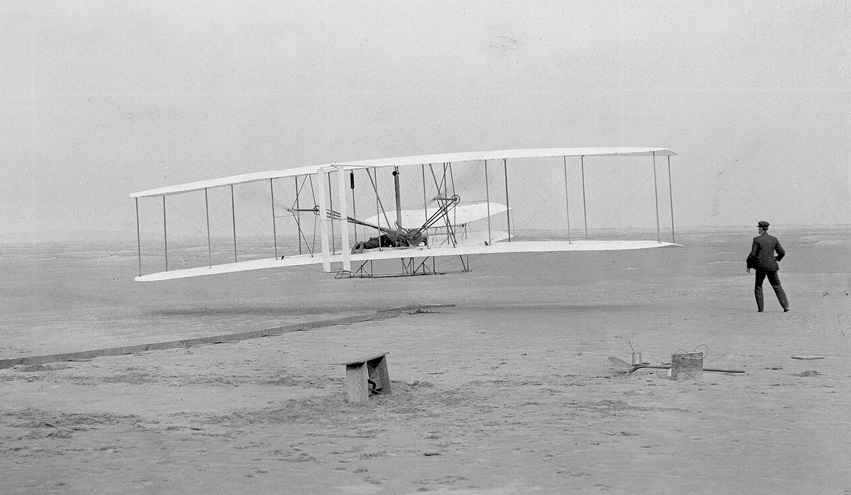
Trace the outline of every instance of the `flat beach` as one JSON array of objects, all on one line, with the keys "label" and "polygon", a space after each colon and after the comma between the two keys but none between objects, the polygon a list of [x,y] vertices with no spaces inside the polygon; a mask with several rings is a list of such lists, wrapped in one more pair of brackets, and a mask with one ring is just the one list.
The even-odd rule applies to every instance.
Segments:
[{"label": "flat beach", "polygon": [[[691,230],[677,234],[684,248],[627,252],[518,255],[474,258],[471,273],[458,273],[458,263],[445,263],[447,274],[424,277],[338,280],[315,269],[262,271],[158,283],[133,283],[137,267],[133,242],[110,244],[7,244],[0,249],[1,360],[192,339],[327,322],[273,336],[99,357],[0,368],[0,492],[19,494],[163,493],[494,494],[590,492],[629,493],[851,493],[851,386],[851,228],[778,228],[771,229],[788,251],[779,272],[792,308],[784,314],[766,281],[766,313],[757,313],[744,261],[755,229]],[[392,394],[373,396],[365,406],[347,403],[343,362],[380,351],[387,354]],[[704,367],[743,370],[742,374],[704,372],[702,378],[668,379],[664,370],[644,369],[629,374],[611,364],[609,356],[630,361],[633,347],[650,364],[668,363],[676,352],[704,351]]]}]

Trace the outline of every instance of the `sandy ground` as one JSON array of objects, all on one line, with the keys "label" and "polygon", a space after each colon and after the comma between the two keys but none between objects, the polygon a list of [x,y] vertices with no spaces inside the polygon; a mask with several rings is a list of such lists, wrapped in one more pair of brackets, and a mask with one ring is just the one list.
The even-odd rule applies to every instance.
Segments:
[{"label": "sandy ground", "polygon": [[[133,258],[116,257],[113,269],[83,279],[77,275],[96,262],[72,256],[60,262],[12,255],[1,260],[7,277],[0,287],[6,314],[0,358],[124,345],[132,341],[247,330],[415,304],[454,304],[379,321],[327,327],[261,339],[0,370],[0,468],[3,493],[471,493],[480,494],[592,492],[631,493],[851,493],[851,428],[847,416],[851,405],[850,232],[789,232],[783,240],[789,254],[781,273],[793,310],[784,314],[766,283],[767,313],[757,314],[743,260],[753,232],[684,235],[686,249],[565,257],[554,255],[475,260],[472,273],[407,279],[337,280],[311,271],[279,275],[242,274],[189,283],[132,284]],[[346,403],[343,360],[376,351],[387,351],[393,394],[373,397],[367,406]],[[630,342],[652,364],[667,362],[675,351],[706,350],[705,366],[746,370],[744,375],[705,372],[702,379],[671,380],[656,370],[641,370],[629,375],[610,365],[609,356],[630,360]],[[63,273],[58,284],[44,273],[49,269]],[[791,356],[824,356],[815,360],[797,360]]]}]

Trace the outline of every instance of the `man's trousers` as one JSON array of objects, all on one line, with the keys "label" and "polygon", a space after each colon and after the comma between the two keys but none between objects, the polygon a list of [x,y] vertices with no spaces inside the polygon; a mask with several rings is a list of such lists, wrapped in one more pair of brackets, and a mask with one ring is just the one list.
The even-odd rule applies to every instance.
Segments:
[{"label": "man's trousers", "polygon": [[758,308],[761,313],[764,309],[763,284],[765,278],[767,277],[781,305],[785,311],[789,309],[787,297],[780,281],[779,276],[777,271],[764,271],[757,269],[756,271],[754,292]]}]

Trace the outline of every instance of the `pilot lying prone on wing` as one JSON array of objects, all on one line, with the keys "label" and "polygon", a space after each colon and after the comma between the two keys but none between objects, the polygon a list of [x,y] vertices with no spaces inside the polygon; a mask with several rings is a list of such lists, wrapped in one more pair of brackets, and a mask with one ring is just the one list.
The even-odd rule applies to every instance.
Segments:
[{"label": "pilot lying prone on wing", "polygon": [[359,254],[366,250],[382,247],[415,247],[423,244],[428,245],[428,238],[426,234],[413,230],[400,229],[398,232],[386,232],[377,237],[373,237],[365,241],[360,241],[355,244],[350,252],[353,254]]}]

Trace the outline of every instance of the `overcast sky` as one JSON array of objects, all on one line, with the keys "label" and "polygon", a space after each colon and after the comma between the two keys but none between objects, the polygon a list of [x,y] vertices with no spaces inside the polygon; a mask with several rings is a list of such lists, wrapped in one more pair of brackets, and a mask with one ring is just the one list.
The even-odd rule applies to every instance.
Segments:
[{"label": "overcast sky", "polygon": [[851,15],[846,1],[633,1],[469,2],[95,1],[0,1],[0,235],[98,230],[135,231],[135,212],[129,193],[161,186],[235,174],[347,160],[486,149],[599,146],[660,146],[680,153],[672,162],[678,226],[740,226],[766,219],[776,226],[851,223]]}]

